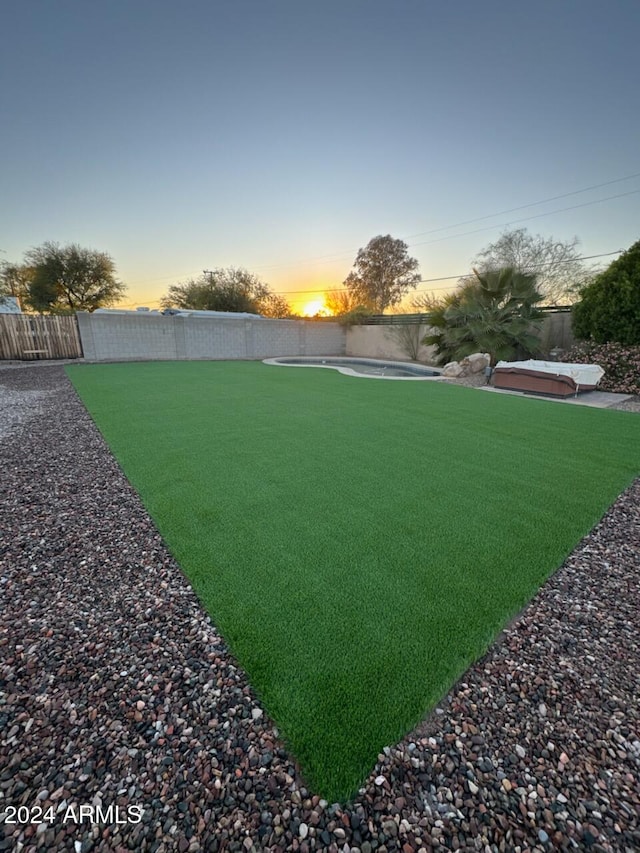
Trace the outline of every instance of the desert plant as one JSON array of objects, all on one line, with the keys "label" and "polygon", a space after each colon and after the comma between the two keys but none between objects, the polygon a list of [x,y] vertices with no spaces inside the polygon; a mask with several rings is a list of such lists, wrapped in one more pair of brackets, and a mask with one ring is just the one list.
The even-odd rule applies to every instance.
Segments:
[{"label": "desert plant", "polygon": [[418,361],[425,332],[425,326],[419,323],[414,322],[390,326],[386,333],[389,338],[395,342],[403,353],[413,361]]},{"label": "desert plant", "polygon": [[440,364],[461,359],[477,351],[490,353],[494,364],[497,360],[530,355],[538,349],[539,341],[535,333],[543,316],[537,306],[543,296],[537,290],[535,276],[507,268],[481,273],[474,269],[474,279],[466,281],[458,291],[434,302],[434,308],[429,312],[429,323],[433,328],[424,338],[424,344],[436,346]]}]

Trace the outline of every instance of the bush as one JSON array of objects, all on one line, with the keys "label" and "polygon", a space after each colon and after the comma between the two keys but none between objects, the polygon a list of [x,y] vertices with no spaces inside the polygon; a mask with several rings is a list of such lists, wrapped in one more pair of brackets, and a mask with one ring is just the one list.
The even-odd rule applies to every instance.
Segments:
[{"label": "bush", "polygon": [[534,332],[540,328],[542,315],[537,306],[542,297],[536,288],[536,276],[519,272],[510,266],[481,273],[474,269],[474,278],[467,279],[457,291],[433,302],[427,318],[432,330],[424,338],[424,344],[437,347],[439,364],[461,359],[475,352],[491,353],[491,363],[531,355],[538,349],[539,341]]},{"label": "bush", "polygon": [[573,327],[576,337],[601,343],[613,341],[629,346],[640,346],[640,240],[633,245],[580,292],[581,301],[573,306]]},{"label": "bush", "polygon": [[600,390],[618,393],[640,395],[640,346],[626,346],[612,342],[601,344],[588,342],[575,345],[563,358],[563,361],[575,363],[591,363],[598,364],[605,370],[605,374],[599,385]]},{"label": "bush", "polygon": [[371,310],[365,306],[358,306],[349,311],[336,317],[337,322],[341,325],[347,327],[357,325],[362,325],[366,324],[367,320],[371,315]]},{"label": "bush", "polygon": [[390,326],[386,333],[388,338],[395,342],[404,355],[408,356],[413,361],[419,361],[420,353],[425,332],[426,327],[422,324],[416,323],[403,324]]}]

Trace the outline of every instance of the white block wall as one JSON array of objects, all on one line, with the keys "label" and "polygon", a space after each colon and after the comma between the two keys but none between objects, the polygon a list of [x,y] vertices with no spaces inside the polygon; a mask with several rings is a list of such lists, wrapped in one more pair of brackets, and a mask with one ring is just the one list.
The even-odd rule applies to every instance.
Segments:
[{"label": "white block wall", "polygon": [[[409,361],[409,357],[399,344],[391,329],[398,328],[388,325],[357,325],[348,328],[346,339],[346,354],[352,356]],[[422,346],[419,355],[419,362],[432,363],[435,357],[435,347]],[[421,326],[422,333],[426,334],[427,326]]]},{"label": "white block wall", "polygon": [[259,359],[284,355],[340,355],[345,353],[346,331],[339,324],[330,322],[283,320],[219,319],[215,318],[166,316],[148,313],[116,314],[93,314],[81,311],[77,316],[85,359],[99,361],[210,359]]}]

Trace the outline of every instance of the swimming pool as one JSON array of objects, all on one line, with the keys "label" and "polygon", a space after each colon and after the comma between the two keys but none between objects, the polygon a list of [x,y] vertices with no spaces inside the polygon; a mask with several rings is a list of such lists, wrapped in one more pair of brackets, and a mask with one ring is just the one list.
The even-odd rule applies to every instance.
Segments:
[{"label": "swimming pool", "polygon": [[413,363],[396,362],[365,358],[320,356],[312,357],[295,356],[297,357],[281,357],[265,359],[263,363],[278,366],[331,368],[337,370],[345,375],[370,378],[423,380],[428,379],[437,379],[441,377],[441,373],[439,369]]}]

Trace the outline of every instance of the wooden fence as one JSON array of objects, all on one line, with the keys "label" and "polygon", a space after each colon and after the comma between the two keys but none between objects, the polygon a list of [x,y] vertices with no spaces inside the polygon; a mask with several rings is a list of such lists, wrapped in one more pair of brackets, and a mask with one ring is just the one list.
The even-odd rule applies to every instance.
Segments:
[{"label": "wooden fence", "polygon": [[0,360],[28,360],[81,358],[83,353],[79,335],[76,316],[42,316],[22,314],[0,314]]}]

